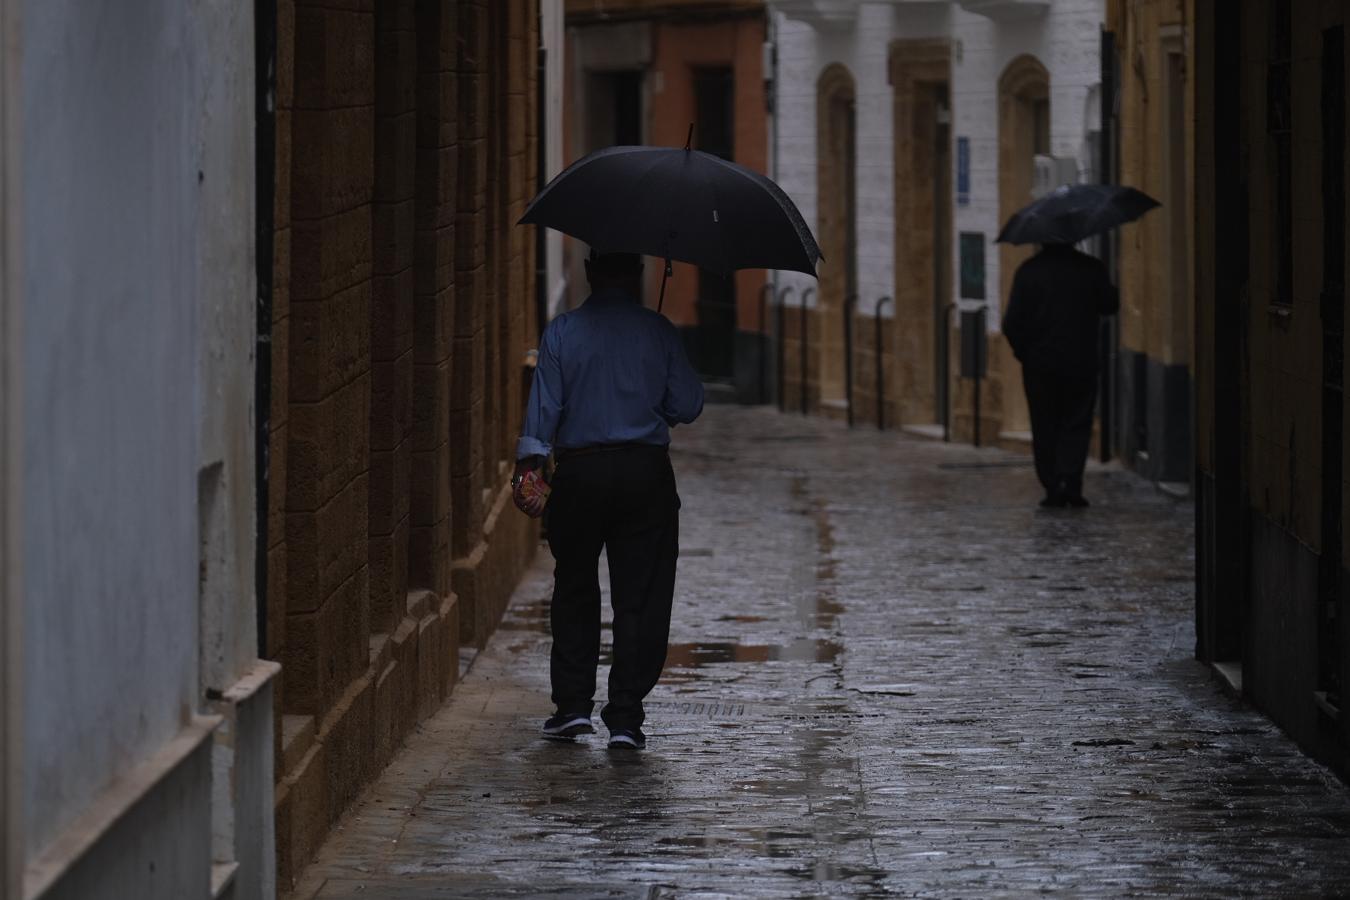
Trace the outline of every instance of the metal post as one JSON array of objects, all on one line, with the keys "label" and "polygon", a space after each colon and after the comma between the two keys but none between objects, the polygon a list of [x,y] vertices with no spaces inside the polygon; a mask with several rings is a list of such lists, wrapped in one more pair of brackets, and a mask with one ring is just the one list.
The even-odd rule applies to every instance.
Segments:
[{"label": "metal post", "polygon": [[884,346],[881,313],[882,308],[893,300],[888,294],[877,300],[874,311],[875,351],[876,385],[876,414],[878,430],[884,430],[885,424],[884,365]]},{"label": "metal post", "polygon": [[768,282],[761,287],[759,294],[759,309],[758,326],[761,336],[758,358],[759,364],[759,403],[764,404],[768,403],[767,380],[767,345],[769,338],[769,332],[767,328],[767,298],[774,288],[772,282]]},{"label": "metal post", "polygon": [[794,286],[786,285],[778,295],[776,311],[777,327],[777,375],[778,389],[777,394],[779,412],[786,411],[785,388],[785,302],[788,295],[795,290]]},{"label": "metal post", "polygon": [[[942,392],[943,400],[942,421],[944,442],[950,442],[951,396],[950,367],[947,366],[948,380]],[[943,308],[942,323],[942,338],[944,351],[949,353],[950,345],[950,334],[951,312],[955,307],[956,303],[949,303]]]},{"label": "metal post", "polygon": [[973,445],[978,449],[981,445],[981,384],[985,371],[986,360],[984,356],[985,350],[986,328],[985,323],[986,309],[982,306],[977,312],[975,319],[976,327],[976,362],[974,384],[974,399]]},{"label": "metal post", "polygon": [[973,446],[978,449],[981,445],[981,425],[980,421],[981,409],[980,404],[981,396],[981,379],[978,374],[974,380],[974,387],[973,410],[974,414],[973,427]]},{"label": "metal post", "polygon": [[845,366],[846,420],[850,428],[854,427],[853,384],[853,309],[857,302],[856,294],[846,296],[843,303]]},{"label": "metal post", "polygon": [[809,358],[808,354],[809,334],[809,327],[807,309],[807,298],[815,293],[816,289],[813,285],[802,292],[800,308],[800,389],[801,412],[804,416],[808,410],[808,380]]}]

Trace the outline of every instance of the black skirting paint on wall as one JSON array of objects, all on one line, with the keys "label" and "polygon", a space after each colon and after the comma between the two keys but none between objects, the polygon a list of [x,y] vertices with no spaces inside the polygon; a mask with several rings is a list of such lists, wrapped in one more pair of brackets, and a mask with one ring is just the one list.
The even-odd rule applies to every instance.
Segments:
[{"label": "black skirting paint on wall", "polygon": [[1137,351],[1121,348],[1118,355],[1116,408],[1119,449],[1123,462],[1151,481],[1190,482],[1194,463],[1192,453],[1191,386],[1189,367],[1183,364],[1165,364]]},{"label": "black skirting paint on wall", "polygon": [[1251,539],[1250,576],[1250,619],[1244,628],[1243,681],[1245,695],[1311,755],[1335,769],[1341,777],[1350,781],[1350,724],[1344,709],[1338,719],[1329,715],[1317,702],[1320,617],[1318,579],[1320,562],[1319,555],[1282,526],[1255,510],[1247,509]]}]

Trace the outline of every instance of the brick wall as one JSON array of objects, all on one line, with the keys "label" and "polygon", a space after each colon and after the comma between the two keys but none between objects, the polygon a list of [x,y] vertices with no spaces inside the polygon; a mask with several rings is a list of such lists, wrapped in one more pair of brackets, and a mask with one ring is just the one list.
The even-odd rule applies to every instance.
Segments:
[{"label": "brick wall", "polygon": [[279,13],[276,267],[269,572],[269,651],[283,662],[278,733],[277,835],[281,886],[286,889],[361,786],[383,767],[410,728],[438,708],[459,675],[459,644],[486,641],[537,541],[537,527],[509,507],[506,475],[523,409],[520,362],[535,333],[531,232],[513,227],[535,189],[533,51],[538,42],[535,0],[489,3],[484,0],[352,0],[342,4],[281,0]]}]

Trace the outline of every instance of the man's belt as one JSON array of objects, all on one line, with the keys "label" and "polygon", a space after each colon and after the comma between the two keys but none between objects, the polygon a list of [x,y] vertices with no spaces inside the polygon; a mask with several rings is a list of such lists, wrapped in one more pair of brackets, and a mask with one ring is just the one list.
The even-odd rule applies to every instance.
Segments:
[{"label": "man's belt", "polygon": [[664,445],[637,442],[626,442],[622,443],[599,444],[573,448],[559,448],[555,450],[555,458],[558,462],[589,455],[608,452],[637,449],[666,451],[668,446]]}]

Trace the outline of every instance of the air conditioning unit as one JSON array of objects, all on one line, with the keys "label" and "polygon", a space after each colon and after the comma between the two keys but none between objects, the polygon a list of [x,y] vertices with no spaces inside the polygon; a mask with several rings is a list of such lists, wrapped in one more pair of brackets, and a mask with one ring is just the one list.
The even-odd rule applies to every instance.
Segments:
[{"label": "air conditioning unit", "polygon": [[1033,198],[1039,199],[1063,184],[1075,184],[1080,180],[1077,160],[1071,157],[1057,157],[1046,155],[1035,155],[1033,161],[1032,186],[1031,194]]}]

